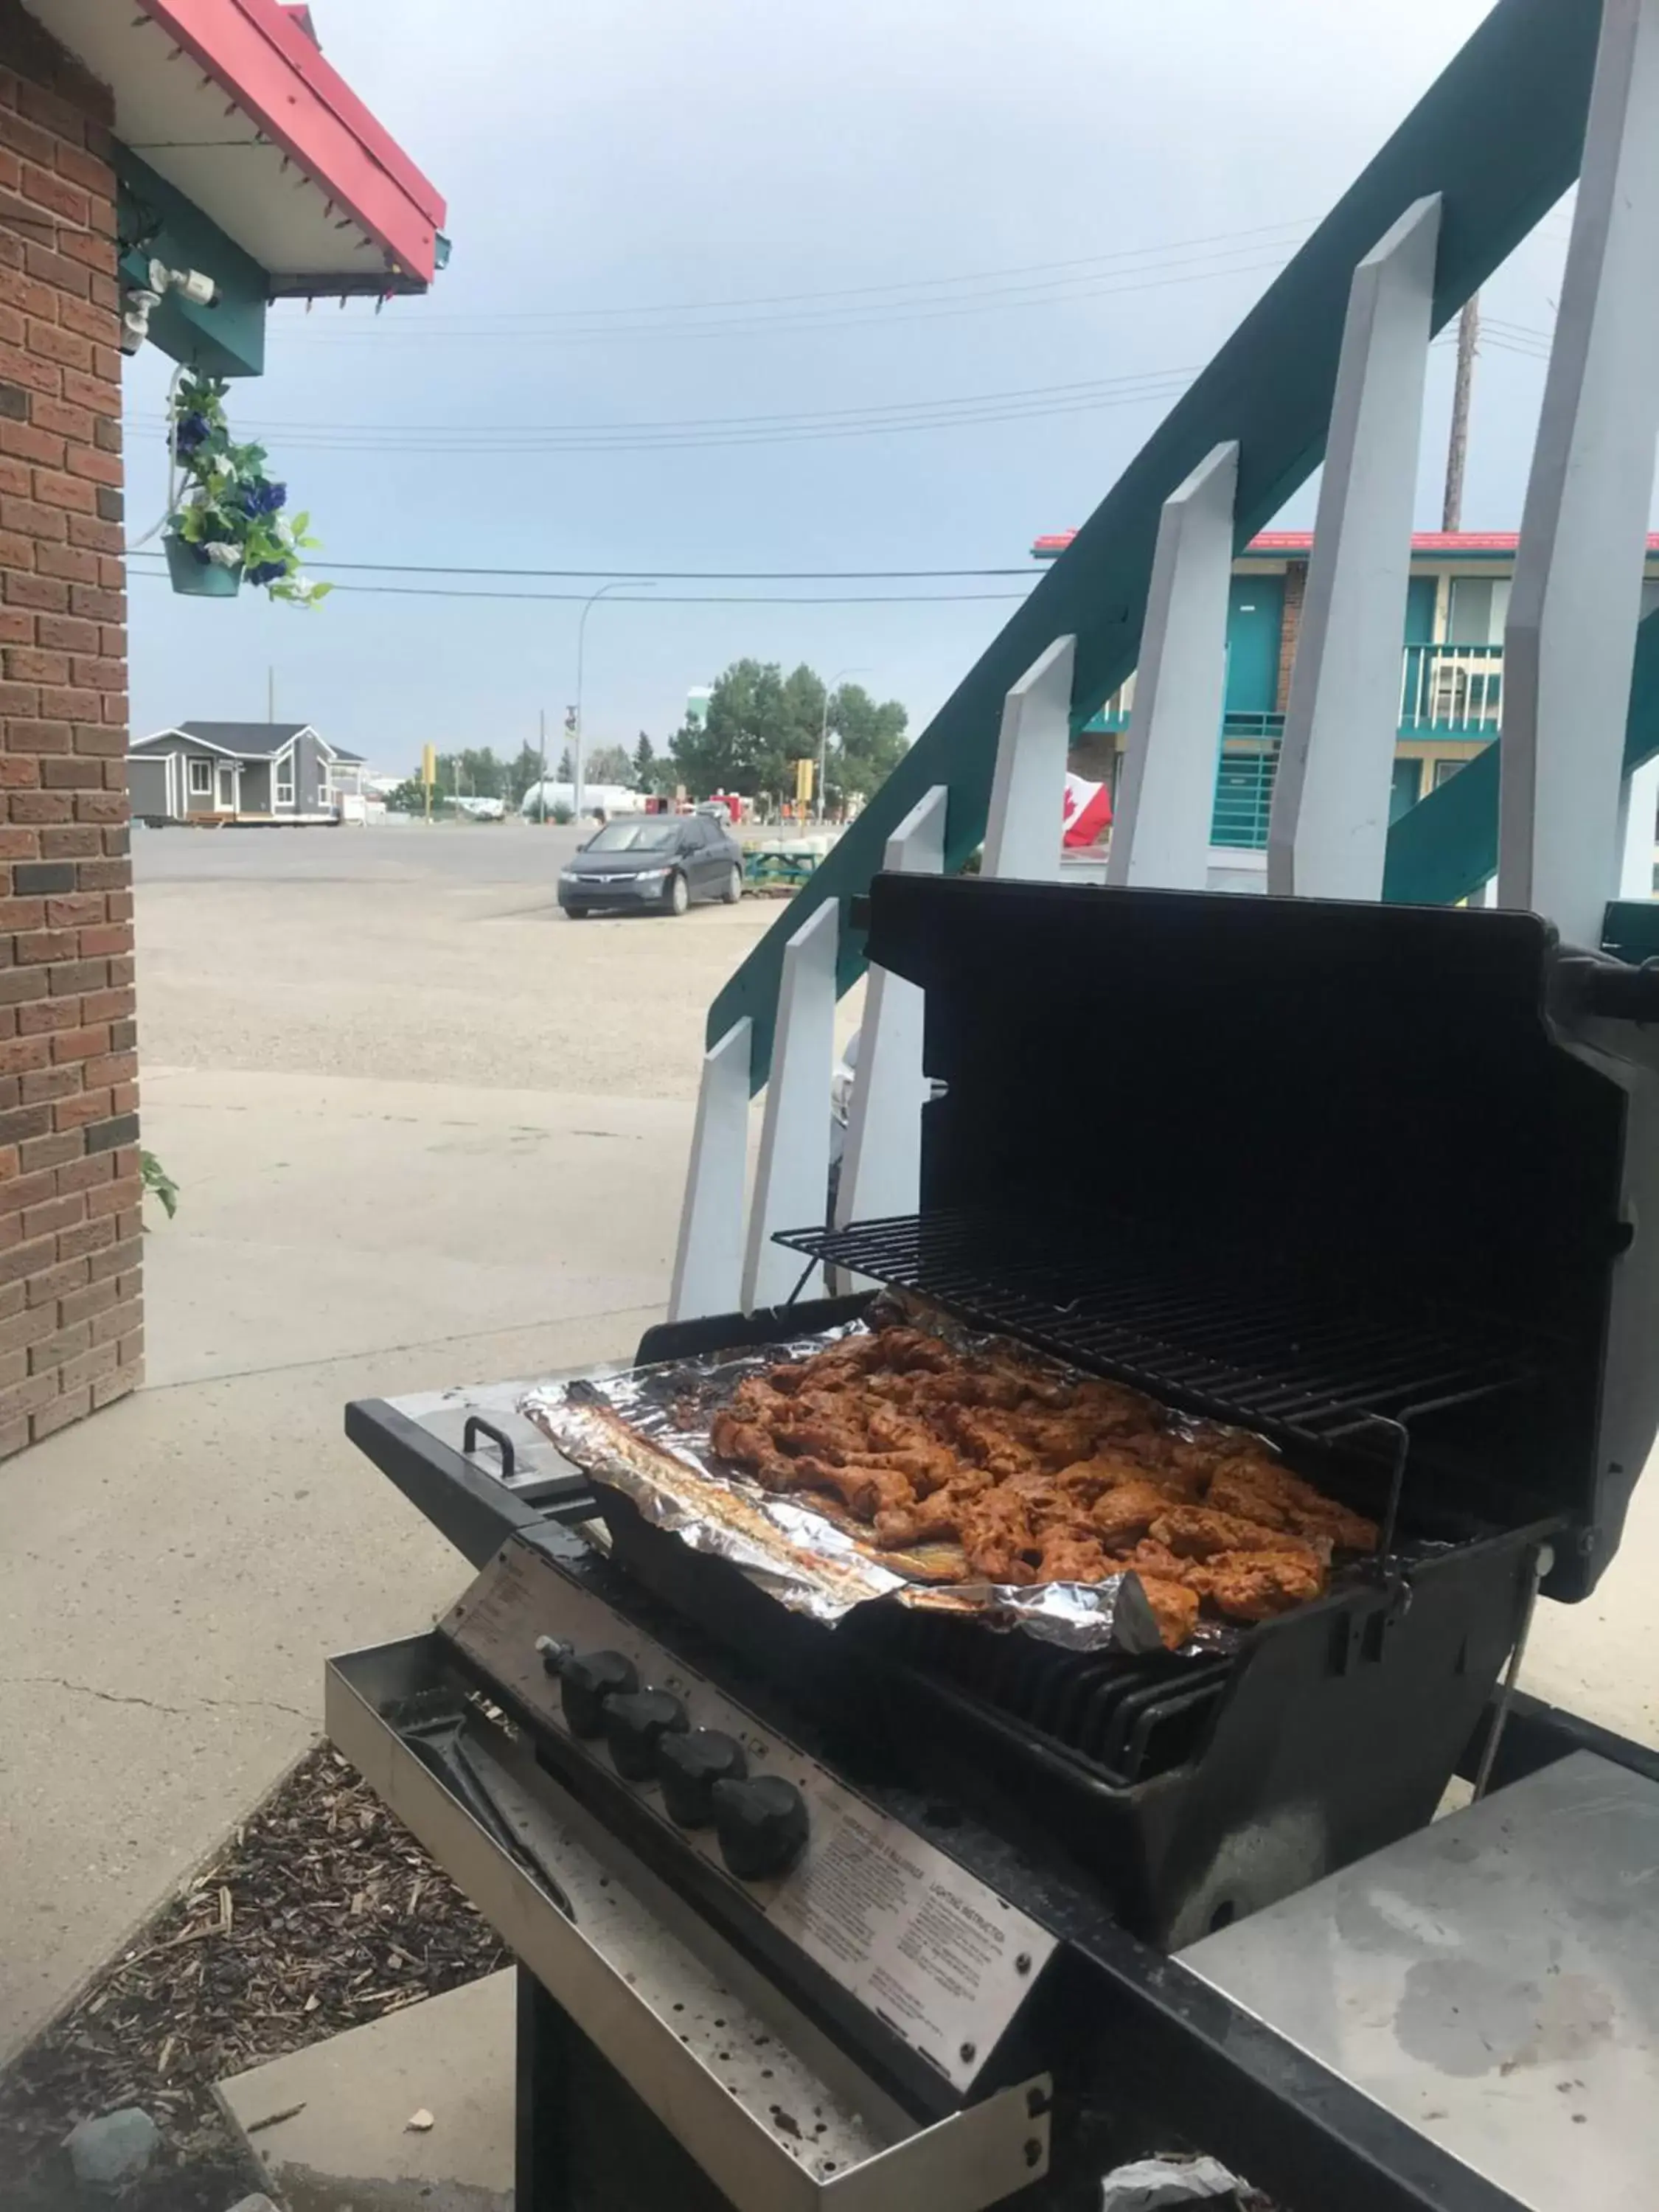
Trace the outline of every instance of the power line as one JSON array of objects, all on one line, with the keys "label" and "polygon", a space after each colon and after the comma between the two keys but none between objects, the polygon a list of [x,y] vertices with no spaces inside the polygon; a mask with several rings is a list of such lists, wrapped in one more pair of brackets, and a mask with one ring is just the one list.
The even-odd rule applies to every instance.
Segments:
[{"label": "power line", "polygon": [[1145,378],[1135,390],[1113,386],[1093,396],[991,407],[969,401],[941,404],[931,412],[890,417],[876,410],[861,421],[769,428],[734,417],[730,429],[714,433],[660,431],[653,424],[596,426],[580,434],[507,431],[487,442],[473,436],[447,432],[406,437],[384,425],[345,426],[266,432],[280,440],[285,452],[378,453],[453,453],[515,458],[532,453],[606,453],[685,451],[832,441],[1008,422],[1023,422],[1161,402],[1178,397],[1187,388],[1187,374]]},{"label": "power line", "polygon": [[[903,593],[876,595],[620,595],[607,601],[610,605],[633,604],[644,606],[716,605],[769,606],[958,604],[1024,600],[1030,592]],[[551,603],[583,604],[592,596],[585,592],[536,592],[458,590],[451,587],[341,584],[334,586],[336,592],[486,602]],[[142,568],[134,573],[145,580],[167,580],[164,568]],[[144,561],[162,557],[141,551],[127,557]]]},{"label": "power line", "polygon": [[309,346],[325,347],[413,339],[426,343],[446,339],[527,342],[545,346],[613,343],[621,338],[647,338],[659,345],[669,340],[836,331],[955,319],[1011,307],[1049,306],[1146,291],[1226,276],[1277,272],[1285,265],[1286,253],[1270,258],[1153,276],[1130,271],[1131,282],[1090,283],[1082,290],[1061,291],[1054,287],[1013,287],[1014,296],[989,295],[960,301],[925,303],[854,316],[807,314],[726,321],[645,323],[611,329],[560,330],[520,327],[495,328],[478,324],[422,330],[412,324],[376,328],[368,325],[304,334]]},{"label": "power line", "polygon": [[[635,316],[706,314],[780,305],[799,307],[805,303],[995,282],[1009,277],[1037,276],[1055,271],[1097,269],[1119,262],[1152,256],[1174,257],[1197,248],[1240,246],[1238,242],[1307,230],[1313,218],[1298,218],[1246,229],[1117,249],[1105,253],[939,276],[905,279],[880,283],[711,301],[666,302],[608,307],[545,310],[514,316],[483,318],[487,322],[557,323]],[[479,319],[420,309],[421,328]]]},{"label": "power line", "polygon": [[[1035,578],[1031,566],[975,568],[846,570],[675,571],[659,569],[624,571],[605,566],[576,568],[484,567],[458,564],[307,561],[307,570],[385,574],[456,575],[515,579],[577,580],[604,576],[625,580],[747,581],[751,580],[921,580]],[[165,557],[143,549],[143,558]]]}]

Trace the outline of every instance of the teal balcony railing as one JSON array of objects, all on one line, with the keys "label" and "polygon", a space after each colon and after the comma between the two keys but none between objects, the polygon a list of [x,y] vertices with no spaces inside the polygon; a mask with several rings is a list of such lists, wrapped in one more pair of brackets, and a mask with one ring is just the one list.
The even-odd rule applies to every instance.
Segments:
[{"label": "teal balcony railing", "polygon": [[1464,644],[1448,642],[1407,647],[1405,654],[1400,721],[1401,732],[1416,734],[1444,733],[1473,737],[1496,736],[1501,716],[1504,647],[1498,643]]},{"label": "teal balcony railing", "polygon": [[1264,851],[1267,843],[1269,818],[1285,717],[1278,714],[1230,714],[1226,719],[1218,769],[1211,836],[1213,847]]}]

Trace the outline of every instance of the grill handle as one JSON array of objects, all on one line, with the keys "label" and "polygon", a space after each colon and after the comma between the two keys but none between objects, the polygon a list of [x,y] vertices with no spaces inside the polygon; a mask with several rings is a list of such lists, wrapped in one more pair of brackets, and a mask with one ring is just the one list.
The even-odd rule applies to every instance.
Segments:
[{"label": "grill handle", "polygon": [[501,1476],[504,1480],[512,1480],[516,1472],[516,1455],[513,1442],[499,1427],[478,1414],[473,1413],[465,1421],[463,1434],[463,1454],[468,1456],[475,1455],[478,1436],[482,1434],[490,1438],[498,1447],[501,1460]]},{"label": "grill handle", "polygon": [[1572,996],[1579,1011],[1585,1014],[1644,1024],[1659,1022],[1659,957],[1637,966],[1598,960],[1563,962],[1563,969],[1572,977]]}]

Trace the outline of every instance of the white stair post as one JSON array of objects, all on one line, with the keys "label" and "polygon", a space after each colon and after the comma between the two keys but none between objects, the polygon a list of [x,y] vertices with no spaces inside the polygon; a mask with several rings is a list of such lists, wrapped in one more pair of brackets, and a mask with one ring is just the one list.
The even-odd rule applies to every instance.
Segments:
[{"label": "white stair post", "polygon": [[1391,769],[1399,726],[1402,652],[1415,490],[1441,209],[1438,195],[1417,200],[1358,264],[1352,280],[1297,652],[1272,805],[1267,852],[1268,892],[1374,901],[1381,896],[1388,831]]},{"label": "white stair post", "polygon": [[704,1056],[667,1316],[672,1322],[738,1310],[742,1283],[744,1203],[746,1171],[752,1024],[746,1017],[733,1025]]},{"label": "white stair post", "polygon": [[1217,446],[1163,506],[1154,555],[1127,741],[1107,864],[1108,884],[1205,889],[1225,687],[1226,644],[1238,447],[1231,442]]},{"label": "white stair post", "polygon": [[[914,1214],[920,1206],[921,1113],[924,1099],[923,1040],[924,994],[918,986],[873,963],[868,967],[865,1005],[835,1217],[838,1228],[850,1222]],[[948,791],[936,785],[896,828],[884,848],[883,869],[900,872],[942,873]]]},{"label": "white stair post", "polygon": [[986,877],[1048,881],[1058,880],[1064,823],[1065,776],[1071,736],[1070,718],[1075,637],[1057,638],[1006,695],[1000,733],[981,867]]},{"label": "white stair post", "polygon": [[[742,1276],[741,1304],[745,1312],[779,1304],[793,1291],[803,1273],[803,1259],[771,1243],[773,1231],[821,1225],[824,1221],[830,1160],[830,1085],[834,1070],[834,1027],[839,908],[836,901],[825,901],[787,942],[782,957],[776,1026]],[[806,1296],[822,1292],[823,1271],[815,1265],[803,1286]]]},{"label": "white stair post", "polygon": [[1605,903],[1617,878],[1622,763],[1659,416],[1659,0],[1605,0],[1573,225],[1525,505],[1505,635],[1504,724],[1500,750],[1499,903],[1545,914],[1570,943],[1598,945]]},{"label": "white stair post", "polygon": [[1659,755],[1639,766],[1623,781],[1620,837],[1620,865],[1618,896],[1626,900],[1650,900],[1654,897],[1655,851],[1659,835]]}]

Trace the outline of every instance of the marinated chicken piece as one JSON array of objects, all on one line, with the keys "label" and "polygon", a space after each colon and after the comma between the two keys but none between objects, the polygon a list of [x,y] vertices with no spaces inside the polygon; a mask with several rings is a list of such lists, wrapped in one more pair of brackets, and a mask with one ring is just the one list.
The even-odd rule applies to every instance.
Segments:
[{"label": "marinated chicken piece", "polygon": [[1145,1479],[1123,1482],[1107,1491],[1095,1504],[1091,1516],[1094,1529],[1104,1548],[1111,1553],[1127,1549],[1149,1533],[1152,1522],[1170,1507],[1170,1492]]},{"label": "marinated chicken piece", "polygon": [[1028,1584],[1036,1581],[1040,1546],[1022,1502],[1000,1489],[993,1489],[968,1502],[961,1516],[960,1540],[969,1565],[976,1573],[995,1583]]},{"label": "marinated chicken piece", "polygon": [[939,1443],[920,1420],[879,1404],[869,1409],[866,1420],[867,1442],[880,1453],[883,1464],[902,1466],[921,1489],[938,1489],[950,1481],[961,1467],[959,1460],[948,1446]]},{"label": "marinated chicken piece", "polygon": [[1089,1531],[1064,1524],[1056,1524],[1042,1532],[1037,1580],[1095,1583],[1115,1571],[1097,1538]]},{"label": "marinated chicken piece", "polygon": [[1164,1484],[1162,1474],[1149,1468],[1118,1442],[1103,1443],[1091,1455],[1061,1468],[1054,1479],[1079,1497],[1097,1497],[1127,1484],[1156,1483],[1166,1498],[1175,1493]]},{"label": "marinated chicken piece", "polygon": [[1137,1570],[1134,1575],[1151,1609],[1164,1648],[1176,1650],[1190,1635],[1199,1619],[1200,1600],[1197,1592],[1182,1583]]},{"label": "marinated chicken piece", "polygon": [[1194,1563],[1186,1578],[1188,1585],[1228,1618],[1246,1621],[1265,1620],[1319,1596],[1325,1584],[1320,1564],[1303,1550],[1261,1550],[1218,1553],[1203,1563]]},{"label": "marinated chicken piece", "polygon": [[1119,1551],[1112,1554],[1115,1565],[1121,1569],[1132,1569],[1166,1581],[1183,1582],[1193,1562],[1177,1556],[1152,1536],[1146,1536],[1127,1551]]},{"label": "marinated chicken piece", "polygon": [[1204,1559],[1222,1553],[1268,1550],[1306,1551],[1310,1559],[1316,1556],[1312,1547],[1299,1543],[1287,1534],[1266,1528],[1262,1524],[1206,1506],[1182,1503],[1170,1507],[1151,1525],[1150,1537],[1180,1557]]},{"label": "marinated chicken piece", "polygon": [[913,1505],[915,1494],[904,1476],[890,1470],[860,1464],[830,1465],[808,1457],[796,1461],[799,1486],[820,1489],[840,1497],[854,1514],[862,1520],[873,1521],[878,1514]]},{"label": "marinated chicken piece", "polygon": [[1376,1523],[1329,1498],[1279,1464],[1257,1457],[1222,1468],[1215,1474],[1206,1498],[1210,1505],[1275,1529],[1288,1530],[1310,1540],[1322,1539],[1335,1549],[1361,1552],[1374,1548],[1379,1534]]},{"label": "marinated chicken piece", "polygon": [[1042,1456],[1007,1431],[1005,1417],[988,1410],[952,1406],[941,1411],[941,1424],[971,1455],[1001,1479],[1042,1468]]}]

